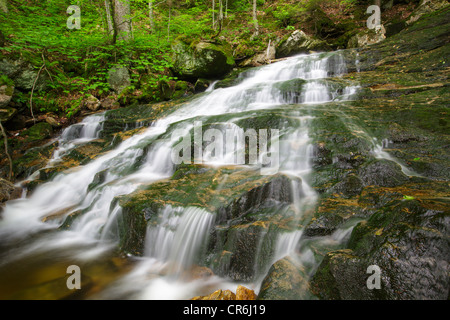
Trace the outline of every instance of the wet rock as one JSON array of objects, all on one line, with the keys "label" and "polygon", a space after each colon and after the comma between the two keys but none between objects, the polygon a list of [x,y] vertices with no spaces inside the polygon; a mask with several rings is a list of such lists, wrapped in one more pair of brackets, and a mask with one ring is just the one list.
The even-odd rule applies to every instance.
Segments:
[{"label": "wet rock", "polygon": [[195,93],[198,93],[206,91],[210,85],[210,81],[206,79],[200,78],[195,82],[194,89]]},{"label": "wet rock", "polygon": [[229,290],[218,290],[207,296],[198,296],[191,299],[192,300],[236,300],[236,295],[232,292]]},{"label": "wet rock", "polygon": [[[440,299],[444,300],[448,299],[450,281],[448,275],[450,247],[448,237],[450,218],[448,212],[448,202],[444,200],[433,199],[418,201],[414,200],[402,201],[397,201],[379,210],[366,221],[362,222],[355,227],[348,244],[348,249],[335,251],[328,253],[322,262],[312,280],[311,285],[313,292],[322,299],[381,299],[385,300],[408,299],[414,300],[431,299]],[[376,265],[381,269],[380,278],[381,284],[380,289],[368,289],[367,280],[371,274],[367,272],[367,268],[372,265]]]},{"label": "wet rock", "polygon": [[[292,203],[293,199],[293,188],[291,179],[284,175],[278,175],[267,183],[251,189],[240,197],[234,200],[227,206],[219,209],[219,216],[217,222],[225,221],[245,215],[250,210],[254,210],[260,207],[269,207],[275,205]],[[301,179],[296,182],[301,184]],[[298,194],[299,198],[304,195]]]},{"label": "wet rock", "polygon": [[320,217],[319,217],[312,220],[310,224],[305,228],[305,235],[310,237],[330,235],[336,230],[338,226],[344,222],[344,218],[335,212],[323,213]]},{"label": "wet rock", "polygon": [[249,289],[241,285],[239,285],[236,290],[236,300],[256,300],[257,296],[254,290]]},{"label": "wet rock", "polygon": [[304,270],[295,260],[290,257],[286,257],[274,263],[261,284],[261,289],[258,295],[258,300],[303,300],[311,297],[309,290],[308,278]]},{"label": "wet rock", "polygon": [[195,266],[189,270],[189,277],[191,277],[193,279],[207,279],[213,276],[214,275],[213,271],[209,268],[202,266],[204,267],[199,266]]},{"label": "wet rock", "polygon": [[[255,276],[252,261],[254,261],[255,249],[259,244],[260,236],[266,232],[271,224],[257,223],[253,224],[253,220],[245,217],[259,215],[269,217],[273,215],[274,209],[278,210],[290,204],[292,200],[292,179],[282,174],[271,176],[262,176],[254,175],[254,171],[235,171],[225,167],[218,169],[205,168],[199,165],[186,165],[178,168],[171,180],[155,183],[142,190],[137,191],[129,195],[116,198],[123,209],[123,217],[119,223],[121,240],[120,249],[138,255],[142,253],[147,224],[152,222],[158,211],[167,204],[179,207],[198,206],[216,214],[215,225],[227,224],[233,220],[234,228],[226,227],[222,238],[215,240],[211,240],[216,253],[226,249],[234,255],[230,263],[232,267],[225,267],[226,270],[218,271],[213,268],[214,272],[218,274],[226,274],[230,270],[244,270],[234,272],[238,278],[246,278]],[[267,253],[261,259],[266,259],[271,253],[272,242],[268,241]],[[239,258],[241,253],[250,256],[248,261],[242,260],[243,266]],[[235,243],[243,243],[240,253],[235,252]],[[224,173],[227,177],[224,181]]]},{"label": "wet rock", "polygon": [[15,190],[17,188],[12,183],[4,179],[0,178],[0,203],[6,202],[6,201],[10,200],[11,196]]},{"label": "wet rock", "polygon": [[301,30],[297,30],[292,33],[281,40],[276,49],[276,58],[281,58],[303,53],[310,53],[314,51],[330,51],[331,49],[328,44],[324,41],[307,35]]},{"label": "wet rock", "polygon": [[[260,223],[241,224],[231,227],[218,227],[216,239],[214,242],[215,247],[212,251],[221,253],[218,255],[216,254],[214,259],[211,263],[213,269],[216,274],[230,278],[236,281],[251,281],[262,272],[263,272],[273,255],[276,242],[275,230],[267,223]],[[223,251],[219,250],[222,246]]]},{"label": "wet rock", "polygon": [[333,160],[332,159],[332,155],[331,150],[328,149],[325,145],[325,143],[319,143],[314,145],[313,152],[313,158],[312,160],[313,168],[317,169],[323,166],[326,166],[331,164]]},{"label": "wet rock", "polygon": [[[38,169],[43,168],[51,157],[53,152],[57,146],[57,142],[54,143],[29,149],[18,157],[13,157],[13,171],[15,175],[16,179],[24,179],[26,178]],[[30,142],[31,146],[34,143],[40,144],[43,140],[35,140]],[[51,125],[44,123],[50,127]]]},{"label": "wet rock", "polygon": [[394,123],[389,126],[388,132],[389,136],[389,140],[393,142],[394,143],[404,143],[414,141],[419,141],[424,140],[412,131],[405,128],[396,123]]},{"label": "wet rock", "polygon": [[361,167],[359,171],[359,176],[364,184],[365,186],[372,185],[376,185],[386,187],[393,187],[398,186],[404,184],[409,181],[408,177],[401,171],[401,167],[399,165],[392,161],[382,159],[373,161]]},{"label": "wet rock", "polygon": [[336,163],[335,164],[336,167],[342,169],[353,169],[357,168],[362,165],[366,161],[366,157],[360,153],[358,152],[349,152],[351,153],[339,154],[337,155],[335,159]]},{"label": "wet rock", "polygon": [[331,192],[335,192],[339,194],[344,198],[350,198],[356,196],[360,194],[363,188],[363,183],[359,177],[353,174],[349,174],[342,179],[343,180],[339,182],[333,187]]}]

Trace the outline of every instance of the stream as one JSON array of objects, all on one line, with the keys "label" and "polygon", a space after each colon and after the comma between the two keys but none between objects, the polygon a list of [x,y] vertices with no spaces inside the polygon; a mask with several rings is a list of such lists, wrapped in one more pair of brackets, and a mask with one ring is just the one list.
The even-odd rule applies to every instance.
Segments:
[{"label": "stream", "polygon": [[[195,296],[208,294],[220,288],[235,291],[239,283],[258,292],[268,270],[275,261],[290,255],[312,275],[321,261],[315,256],[314,249],[319,246],[338,248],[346,242],[358,220],[352,220],[328,236],[304,237],[304,227],[317,203],[319,195],[310,183],[315,172],[311,161],[314,156],[314,121],[321,113],[316,111],[331,102],[336,103],[353,100],[358,90],[358,83],[342,86],[336,80],[348,71],[340,51],[297,56],[242,73],[234,86],[223,88],[211,88],[122,142],[113,149],[96,157],[86,164],[59,173],[51,180],[40,185],[29,195],[6,203],[0,222],[0,298],[62,298],[73,297],[65,286],[67,266],[78,265],[83,273],[81,299],[189,299]],[[212,230],[219,224],[217,214],[195,204],[185,207],[168,204],[161,208],[148,226],[142,255],[122,257],[116,250],[120,241],[119,222],[123,208],[113,199],[130,194],[142,187],[170,179],[177,170],[173,151],[182,136],[195,135],[199,124],[216,131],[208,131],[217,139],[225,139],[223,144],[216,143],[216,148],[205,148],[204,153],[194,154],[203,166],[214,168],[231,168],[260,175],[283,174],[291,179],[291,203],[287,206],[275,206],[267,209],[291,221],[290,229],[283,232],[269,230],[258,234],[252,277],[239,281],[226,276],[210,275],[206,278],[197,278],[192,275],[195,266],[212,264],[211,252],[206,245],[211,239]],[[267,129],[267,149],[257,151],[252,163],[237,161],[239,148],[228,148],[227,135],[220,135],[226,128],[231,136],[239,135],[240,124],[269,111],[279,113],[284,120],[273,129],[269,126],[253,128],[261,140],[262,129]],[[58,139],[59,145],[47,167],[58,164],[63,156],[79,145],[98,139],[108,114],[101,113],[88,117],[80,123],[66,128]],[[411,176],[416,174],[383,149],[387,145],[353,123],[347,121],[348,130],[359,130],[372,148],[374,157],[397,162],[405,174]],[[259,259],[269,238],[273,243],[270,259]],[[78,215],[69,228],[60,228],[66,217]],[[92,184],[93,178],[101,173],[102,180],[99,184]],[[225,186],[228,182],[229,176],[224,174],[220,179]],[[285,86],[299,86],[302,90],[287,90]],[[334,113],[345,119],[343,112],[335,109]],[[262,172],[268,165],[273,171]],[[220,183],[215,192],[220,193]]]}]

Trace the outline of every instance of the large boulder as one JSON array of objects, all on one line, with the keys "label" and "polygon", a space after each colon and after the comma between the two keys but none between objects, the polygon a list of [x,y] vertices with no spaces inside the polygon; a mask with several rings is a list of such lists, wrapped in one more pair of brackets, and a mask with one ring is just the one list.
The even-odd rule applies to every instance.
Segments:
[{"label": "large boulder", "polygon": [[331,49],[329,45],[325,41],[306,35],[303,31],[297,30],[290,34],[286,36],[281,40],[276,49],[276,57],[281,58],[304,53],[310,53],[316,51],[330,51]]},{"label": "large boulder", "polygon": [[92,111],[96,111],[101,107],[101,103],[95,96],[91,95],[89,95],[85,102],[86,108]]},{"label": "large boulder", "polygon": [[200,41],[200,42],[187,43],[184,39],[178,38],[172,45],[173,53],[172,57],[173,65],[173,71],[181,78],[187,79],[204,78],[211,79],[220,77],[227,73],[231,70],[235,63],[230,47],[217,42],[218,43]]},{"label": "large boulder", "polygon": [[44,72],[39,73],[33,66],[26,62],[22,60],[15,60],[15,61],[4,59],[0,63],[0,75],[2,73],[14,81],[15,87],[25,91],[29,91],[33,89],[33,86],[35,91],[42,91],[47,87],[48,77]]},{"label": "large boulder", "polygon": [[111,89],[115,91],[119,94],[126,88],[131,85],[131,81],[130,74],[127,68],[119,65],[112,67],[108,72],[108,83]]}]

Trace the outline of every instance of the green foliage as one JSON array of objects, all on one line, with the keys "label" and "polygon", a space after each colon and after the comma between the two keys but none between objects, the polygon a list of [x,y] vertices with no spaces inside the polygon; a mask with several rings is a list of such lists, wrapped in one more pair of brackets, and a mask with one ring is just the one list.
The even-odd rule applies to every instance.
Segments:
[{"label": "green foliage", "polygon": [[0,85],[14,86],[14,82],[9,78],[5,75],[0,75]]},{"label": "green foliage", "polygon": [[277,20],[278,25],[285,28],[296,23],[297,22],[297,18],[301,12],[307,11],[307,7],[300,2],[301,3],[294,4],[296,5],[288,4],[278,5],[276,9],[272,12],[273,17]]}]

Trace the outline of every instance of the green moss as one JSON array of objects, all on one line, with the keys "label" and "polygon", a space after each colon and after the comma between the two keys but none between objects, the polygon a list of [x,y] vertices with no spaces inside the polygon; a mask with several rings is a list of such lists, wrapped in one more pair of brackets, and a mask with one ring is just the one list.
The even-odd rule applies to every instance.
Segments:
[{"label": "green moss", "polygon": [[46,139],[50,138],[53,132],[53,129],[51,125],[45,122],[41,122],[34,125],[30,128],[26,130],[22,133],[22,135],[27,137],[27,141],[43,140]]}]

